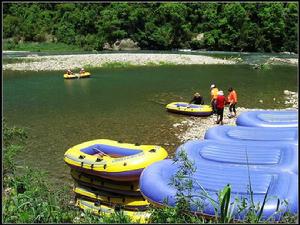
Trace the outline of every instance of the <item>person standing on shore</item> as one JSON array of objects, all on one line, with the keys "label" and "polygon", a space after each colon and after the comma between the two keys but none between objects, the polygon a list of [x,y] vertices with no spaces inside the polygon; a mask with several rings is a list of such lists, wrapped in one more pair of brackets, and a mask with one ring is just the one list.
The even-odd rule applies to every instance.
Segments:
[{"label": "person standing on shore", "polygon": [[203,97],[197,92],[194,94],[194,96],[189,103],[189,104],[194,103],[194,104],[203,105],[204,103]]},{"label": "person standing on shore", "polygon": [[236,115],[236,110],[237,98],[237,94],[235,90],[234,90],[231,86],[228,90],[229,93],[227,98],[229,103],[229,111],[230,113],[229,118],[235,117]]},{"label": "person standing on shore", "polygon": [[211,94],[210,92],[211,96],[211,106],[213,110],[213,113],[216,114],[217,112],[216,105],[216,101],[218,94],[218,89],[215,84],[212,84],[210,88],[211,90]]},{"label": "person standing on shore", "polygon": [[218,93],[218,95],[216,99],[217,116],[217,119],[216,123],[219,124],[223,125],[223,116],[225,104],[227,103],[227,101],[222,90],[221,89]]}]

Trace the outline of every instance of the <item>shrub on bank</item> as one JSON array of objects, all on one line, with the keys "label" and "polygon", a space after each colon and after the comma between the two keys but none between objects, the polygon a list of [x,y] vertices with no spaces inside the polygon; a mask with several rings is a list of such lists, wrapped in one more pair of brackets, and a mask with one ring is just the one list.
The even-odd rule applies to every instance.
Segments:
[{"label": "shrub on bank", "polygon": [[[6,223],[122,223],[131,223],[130,218],[122,213],[122,211],[108,215],[98,216],[87,211],[83,212],[74,206],[74,202],[70,188],[65,186],[58,189],[54,189],[47,180],[46,174],[35,169],[31,169],[26,167],[21,168],[20,175],[16,175],[16,167],[14,159],[15,155],[23,149],[22,146],[27,136],[24,130],[16,127],[8,127],[5,120],[3,122],[3,147],[4,157],[3,161],[4,165],[2,204],[3,210],[3,222]],[[189,161],[184,153],[183,153],[173,160],[181,162],[181,169],[177,172],[170,183],[176,187],[177,192],[176,197],[177,203],[174,207],[166,206],[161,208],[152,206],[150,210],[151,214],[150,223],[256,223],[274,223],[271,217],[268,221],[261,221],[261,215],[264,205],[258,206],[253,204],[250,200],[233,201],[239,208],[247,211],[245,221],[233,221],[233,216],[232,212],[233,206],[230,199],[231,193],[231,189],[230,184],[218,193],[219,198],[217,202],[212,201],[216,212],[214,217],[204,217],[190,212],[189,207],[191,203],[191,195],[185,195],[186,191],[190,194],[193,182],[190,178],[195,170],[193,163]],[[286,211],[281,218],[280,223],[296,223],[299,217]],[[204,191],[198,194],[206,198],[213,199]],[[219,209],[221,213],[220,216],[216,216]],[[281,203],[287,204],[285,201]]]},{"label": "shrub on bank", "polygon": [[47,180],[47,177],[45,173],[37,170],[22,166],[19,172],[20,176],[16,174],[16,165],[14,159],[15,155],[23,149],[24,140],[27,138],[26,134],[24,130],[16,127],[9,127],[4,119],[3,122],[3,150],[4,154],[3,163],[4,164],[2,202],[3,214],[3,222],[6,223],[125,223],[131,220],[127,216],[117,213],[101,217],[92,215],[88,212],[84,213],[76,207],[75,208],[70,188],[65,186],[58,189],[53,187]]}]

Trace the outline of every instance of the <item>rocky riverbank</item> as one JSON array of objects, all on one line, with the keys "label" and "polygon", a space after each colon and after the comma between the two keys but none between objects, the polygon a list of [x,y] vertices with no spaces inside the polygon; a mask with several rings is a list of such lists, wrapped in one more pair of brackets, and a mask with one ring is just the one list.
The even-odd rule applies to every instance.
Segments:
[{"label": "rocky riverbank", "polygon": [[33,55],[25,57],[26,61],[19,63],[10,63],[3,66],[3,70],[11,70],[34,71],[41,71],[50,70],[54,71],[65,70],[69,68],[74,69],[82,67],[101,67],[107,64],[114,63],[122,63],[132,65],[148,65],[175,64],[177,65],[182,64],[234,64],[237,62],[233,60],[226,60],[207,56],[199,55],[173,54],[157,54],[127,53],[109,53],[105,54],[92,54],[70,55],[41,56]]},{"label": "rocky riverbank", "polygon": [[[173,124],[173,129],[176,129],[176,135],[182,144],[183,143],[189,140],[203,139],[206,131],[210,128],[216,126],[220,126],[215,123],[216,119],[216,115],[214,115],[206,118],[204,117],[187,117],[182,121],[178,123]],[[298,93],[286,90],[284,92],[285,97],[285,101],[283,107],[285,109],[276,109],[281,110],[291,109],[298,110]],[[229,112],[228,107],[225,107],[224,112],[224,117],[223,121],[225,125],[235,125],[236,119],[238,117],[230,118],[227,116]],[[246,111],[260,110],[262,109],[252,109],[241,107],[237,107],[237,116]]]},{"label": "rocky riverbank", "polygon": [[281,58],[271,57],[267,62],[267,63],[272,64],[281,63],[288,64],[297,65],[298,63],[298,59],[296,58]]}]

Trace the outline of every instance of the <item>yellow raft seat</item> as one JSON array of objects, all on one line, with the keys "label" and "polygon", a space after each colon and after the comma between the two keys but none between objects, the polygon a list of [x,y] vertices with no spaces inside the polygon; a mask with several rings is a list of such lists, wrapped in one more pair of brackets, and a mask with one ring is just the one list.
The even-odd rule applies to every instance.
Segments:
[{"label": "yellow raft seat", "polygon": [[[90,211],[90,212],[100,216],[104,214],[105,215],[111,214],[113,213],[117,213],[120,211],[116,208],[113,208],[108,206],[102,205],[98,202],[95,202],[87,200],[81,198],[77,198],[76,201],[76,206],[86,211]],[[149,221],[150,213],[146,211],[138,211],[122,210],[123,213],[131,218],[132,221],[138,223],[146,223]]]},{"label": "yellow raft seat", "polygon": [[144,199],[142,195],[138,196],[128,196],[117,194],[111,193],[104,191],[99,190],[82,185],[78,184],[76,184],[73,190],[77,196],[79,195],[85,199],[93,201],[98,201],[102,204],[113,207],[117,206],[121,206],[125,209],[132,210],[136,210],[143,211],[147,209],[149,205],[148,201]]},{"label": "yellow raft seat", "polygon": [[90,72],[86,72],[84,73],[80,73],[82,74],[78,73],[71,74],[69,75],[70,74],[65,74],[63,75],[65,79],[69,79],[80,78],[86,78],[91,76]]},{"label": "yellow raft seat", "polygon": [[165,159],[168,155],[167,151],[162,147],[154,145],[141,145],[137,144],[121,143],[117,141],[106,139],[98,139],[91,141],[85,142],[72,147],[65,152],[64,160],[71,168],[82,172],[116,181],[133,181],[138,180],[140,175],[144,168],[153,163]]}]

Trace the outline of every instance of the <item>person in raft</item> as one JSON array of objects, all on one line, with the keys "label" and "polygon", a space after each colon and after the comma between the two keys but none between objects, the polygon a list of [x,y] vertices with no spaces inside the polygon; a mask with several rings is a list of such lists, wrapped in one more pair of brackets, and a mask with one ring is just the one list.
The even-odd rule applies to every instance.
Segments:
[{"label": "person in raft", "polygon": [[70,68],[69,70],[68,68],[67,73],[68,75],[72,75],[73,73]]},{"label": "person in raft", "polygon": [[229,113],[228,117],[231,118],[236,116],[236,110],[237,98],[237,94],[235,90],[234,90],[231,86],[228,90],[229,93],[227,98],[229,105],[229,109],[230,115]]},{"label": "person in raft", "polygon": [[191,103],[199,105],[203,105],[204,103],[203,97],[197,92],[196,92],[193,97],[189,103],[189,104],[193,104]]},{"label": "person in raft", "polygon": [[211,94],[210,92],[211,96],[211,106],[213,110],[213,113],[216,114],[217,112],[216,105],[216,101],[218,94],[218,89],[215,84],[212,84],[210,88],[211,90]]},{"label": "person in raft", "polygon": [[85,72],[84,68],[81,68],[79,73],[81,74],[85,73]]},{"label": "person in raft", "polygon": [[225,99],[224,94],[222,90],[220,90],[219,92],[218,90],[218,95],[216,99],[217,116],[217,120],[216,123],[219,124],[223,125],[223,118],[224,108],[227,102],[226,97]]}]

